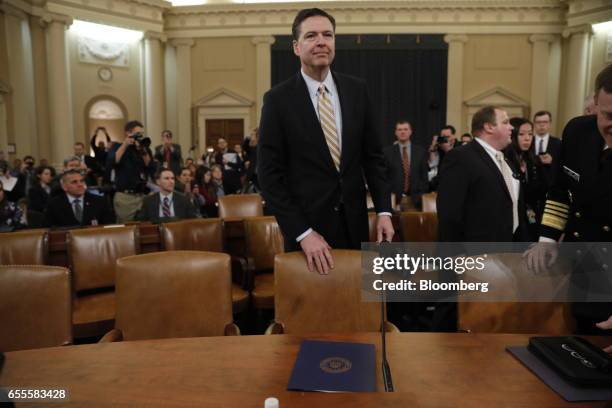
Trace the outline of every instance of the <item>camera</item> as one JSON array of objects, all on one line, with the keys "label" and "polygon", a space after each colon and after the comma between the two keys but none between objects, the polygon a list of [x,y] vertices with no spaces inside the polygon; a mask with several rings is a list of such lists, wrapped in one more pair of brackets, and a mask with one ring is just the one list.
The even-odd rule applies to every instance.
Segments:
[{"label": "camera", "polygon": [[439,144],[448,143],[449,141],[448,137],[446,136],[439,136],[437,140],[437,141]]},{"label": "camera", "polygon": [[142,146],[146,148],[150,146],[151,144],[151,140],[150,138],[143,135],[143,134],[139,132],[131,135],[129,136],[132,138]]}]

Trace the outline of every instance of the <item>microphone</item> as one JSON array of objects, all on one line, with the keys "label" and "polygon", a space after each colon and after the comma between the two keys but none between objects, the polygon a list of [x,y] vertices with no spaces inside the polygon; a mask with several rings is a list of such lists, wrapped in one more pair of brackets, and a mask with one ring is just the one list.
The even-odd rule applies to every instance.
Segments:
[{"label": "microphone", "polygon": [[[394,387],[393,383],[392,376],[389,364],[387,360],[386,345],[385,316],[386,304],[386,297],[384,287],[384,272],[380,275],[383,286],[383,290],[380,291],[380,295],[381,299],[380,301],[381,309],[381,326],[382,362],[382,367],[383,381],[385,389],[385,392],[394,392]],[[383,243],[389,243],[389,241],[384,240],[379,243],[381,251],[383,247]]]}]

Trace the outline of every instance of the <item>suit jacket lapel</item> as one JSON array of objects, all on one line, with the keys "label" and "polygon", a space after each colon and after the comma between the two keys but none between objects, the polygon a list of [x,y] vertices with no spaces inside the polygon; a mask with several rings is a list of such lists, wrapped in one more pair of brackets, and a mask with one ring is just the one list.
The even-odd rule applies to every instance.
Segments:
[{"label": "suit jacket lapel", "polygon": [[489,155],[485,150],[478,142],[474,140],[470,144],[478,154],[479,156],[489,168],[490,170],[495,176],[505,192],[506,192],[507,198],[511,200],[512,198],[502,174],[500,170]]},{"label": "suit jacket lapel", "polygon": [[298,73],[296,79],[296,87],[295,85],[296,96],[293,100],[293,103],[296,104],[296,111],[302,113],[299,115],[303,117],[306,125],[304,130],[307,138],[308,136],[315,144],[328,165],[335,169],[334,163],[328,148],[327,143],[314,107],[305,81],[300,71]]},{"label": "suit jacket lapel", "polygon": [[345,168],[348,157],[351,157],[351,152],[355,146],[355,140],[349,136],[353,134],[350,130],[350,126],[352,122],[350,113],[353,112],[353,105],[356,99],[350,94],[351,90],[345,83],[343,79],[338,77],[339,76],[332,72],[332,74],[336,87],[338,93],[338,97],[340,102],[342,126],[341,143],[341,158],[340,167],[341,171]]}]

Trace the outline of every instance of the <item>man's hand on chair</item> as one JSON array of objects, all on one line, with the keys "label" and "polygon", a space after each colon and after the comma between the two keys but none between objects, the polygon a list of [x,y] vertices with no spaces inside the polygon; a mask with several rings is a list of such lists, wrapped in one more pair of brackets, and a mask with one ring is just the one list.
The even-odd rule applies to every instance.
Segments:
[{"label": "man's hand on chair", "polygon": [[314,231],[313,231],[300,241],[301,248],[306,256],[309,271],[313,272],[316,268],[317,273],[325,275],[329,274],[330,270],[334,268],[333,259],[330,250],[332,249],[321,235]]}]

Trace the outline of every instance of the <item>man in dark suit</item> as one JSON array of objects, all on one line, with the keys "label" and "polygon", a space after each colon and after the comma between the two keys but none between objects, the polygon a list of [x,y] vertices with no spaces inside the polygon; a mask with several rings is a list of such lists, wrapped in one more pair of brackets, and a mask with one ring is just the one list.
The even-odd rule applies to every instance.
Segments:
[{"label": "man in dark suit", "polygon": [[477,111],[472,120],[472,130],[475,140],[463,146],[456,148],[449,152],[444,161],[440,174],[437,202],[439,225],[439,240],[447,242],[511,242],[521,236],[519,227],[523,224],[521,206],[520,181],[512,175],[517,173],[506,160],[502,151],[510,142],[511,127],[506,111],[490,106]]},{"label": "man in dark suit", "polygon": [[552,120],[552,116],[550,112],[546,111],[539,111],[535,113],[533,120],[534,122],[534,142],[535,152],[538,157],[542,167],[543,176],[548,188],[552,186],[556,172],[556,168],[559,161],[561,149],[561,141],[556,137],[550,135],[550,128]]},{"label": "man in dark suit", "polygon": [[145,197],[141,210],[138,214],[137,219],[141,221],[149,221],[156,223],[166,220],[188,219],[198,217],[195,208],[186,196],[180,192],[174,191],[175,185],[175,179],[173,171],[163,167],[156,175],[156,182],[160,188],[160,192]]},{"label": "man in dark suit", "polygon": [[316,8],[298,11],[292,27],[294,53],[300,58],[301,72],[265,93],[261,118],[258,154],[258,176],[263,195],[271,211],[276,217],[284,237],[286,251],[304,250],[310,271],[314,265],[319,273],[328,273],[334,264],[329,248],[360,248],[360,243],[368,240],[368,224],[364,180],[364,173],[378,214],[378,240],[391,239],[393,235],[389,186],[385,179],[385,164],[381,143],[364,83],[358,79],[329,71],[335,54],[335,19],[324,11]]},{"label": "man in dark suit", "polygon": [[70,169],[63,173],[60,180],[62,188],[65,194],[61,194],[51,198],[48,202],[45,212],[45,217],[47,225],[54,227],[64,227],[90,225],[100,225],[111,224],[115,222],[115,217],[112,211],[112,207],[105,198],[94,195],[86,192],[86,185],[81,171],[74,169]]},{"label": "man in dark suit", "polygon": [[402,211],[415,208],[420,209],[421,205],[421,196],[428,191],[428,152],[426,147],[417,145],[411,142],[412,131],[411,124],[405,120],[401,120],[396,123],[395,129],[396,143],[385,148],[384,151],[387,167],[387,180],[391,182],[392,193],[394,193],[396,198],[396,202],[400,204]]},{"label": "man in dark suit", "polygon": [[179,176],[182,166],[182,157],[181,146],[178,144],[172,143],[173,139],[172,131],[168,130],[164,130],[161,135],[162,140],[162,144],[155,147],[155,151],[154,158],[159,162],[161,167],[170,169],[174,172],[175,176]]}]

